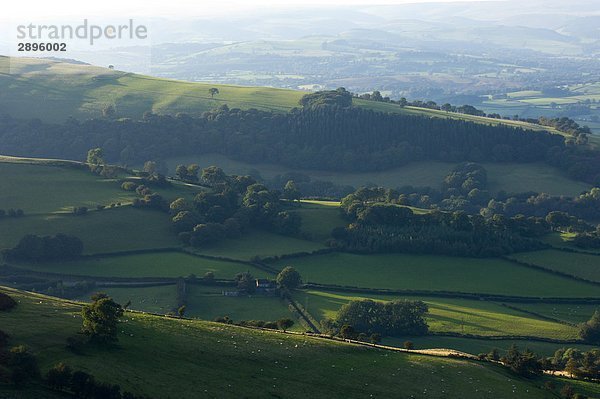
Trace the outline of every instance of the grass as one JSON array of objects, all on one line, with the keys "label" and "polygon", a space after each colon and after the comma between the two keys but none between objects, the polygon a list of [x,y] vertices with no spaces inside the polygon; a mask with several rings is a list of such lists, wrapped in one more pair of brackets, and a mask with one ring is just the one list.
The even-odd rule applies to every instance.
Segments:
[{"label": "grass", "polygon": [[424,349],[441,348],[452,349],[476,355],[480,353],[487,353],[495,348],[500,350],[501,352],[509,349],[511,345],[515,344],[521,349],[528,348],[539,355],[546,356],[552,356],[556,350],[567,347],[571,347],[586,351],[594,348],[593,346],[577,344],[561,344],[542,342],[515,340],[499,340],[477,339],[453,337],[435,336],[424,336],[422,337],[402,337],[394,338],[392,337],[384,338],[382,344],[393,346],[402,347],[404,342],[408,340],[415,344],[415,349]]},{"label": "grass", "polygon": [[574,281],[547,273],[522,267],[507,261],[496,259],[480,259],[425,255],[391,254],[359,255],[340,253],[334,253],[276,262],[279,267],[291,265],[299,271],[305,281],[309,282],[371,288],[378,288],[402,290],[446,291],[540,297],[600,297],[600,288],[588,283]]},{"label": "grass", "polygon": [[175,285],[166,285],[164,286],[142,287],[99,287],[88,294],[79,297],[76,299],[88,303],[90,300],[90,295],[96,292],[103,292],[110,296],[118,303],[124,305],[129,301],[131,301],[130,309],[161,314],[166,314],[173,310],[176,306],[176,289]]},{"label": "grass", "polygon": [[115,179],[104,179],[96,176],[87,171],[73,168],[46,165],[42,164],[25,164],[0,162],[0,209],[19,208],[28,214],[72,211],[73,206],[86,206],[93,209],[98,205],[108,205],[112,203],[131,203],[136,193],[127,192],[120,189],[120,185]]},{"label": "grass", "polygon": [[426,391],[429,398],[461,397],[466,399],[487,397],[493,392],[494,397],[541,398],[548,397],[536,382],[518,378],[497,366],[446,358],[441,358],[368,349],[301,336],[291,336],[199,321],[170,319],[149,315],[127,314],[119,328],[119,347],[111,350],[89,348],[83,357],[65,351],[65,339],[80,329],[79,306],[48,298],[13,292],[20,304],[12,312],[0,313],[0,323],[10,336],[12,344],[25,343],[37,354],[43,371],[60,360],[75,368],[92,372],[98,380],[120,385],[123,389],[158,397],[196,398],[200,396],[213,397],[239,397],[332,398],[343,392],[347,398],[380,397],[396,397],[400,385],[404,396],[420,397]]},{"label": "grass", "polygon": [[520,309],[532,312],[548,317],[569,323],[576,324],[584,322],[590,319],[596,309],[600,309],[600,305],[596,304],[587,305],[585,304],[556,304],[534,303],[517,303],[519,304],[511,304]]},{"label": "grass", "polygon": [[237,273],[249,270],[257,277],[265,277],[270,276],[259,269],[255,269],[250,266],[226,261],[207,259],[180,252],[162,252],[108,257],[89,258],[80,260],[57,262],[20,264],[17,266],[30,270],[57,273],[80,276],[109,277],[123,277],[127,278],[142,277],[180,277],[192,274],[202,277],[205,273],[210,271],[214,273],[216,278],[225,279],[233,279]]},{"label": "grass", "polygon": [[[379,185],[392,188],[407,186],[440,188],[445,176],[458,164],[434,161],[414,162],[401,167],[379,172],[337,172],[314,170],[300,170],[278,165],[258,163],[254,164],[233,160],[225,156],[217,154],[203,154],[198,156],[170,158],[165,161],[172,174],[178,164],[196,163],[203,167],[214,165],[221,167],[228,174],[258,174],[265,179],[270,179],[277,175],[293,172],[306,174],[314,180],[331,181],[339,185],[348,185],[356,187],[367,185]],[[502,190],[515,193],[532,191],[543,192],[553,195],[576,195],[591,188],[588,184],[572,180],[560,170],[545,164],[535,163],[522,164],[516,163],[482,163],[488,172],[489,187],[490,191],[495,192]]]},{"label": "grass", "polygon": [[540,266],[546,268],[593,281],[600,282],[600,256],[580,253],[574,253],[557,250],[545,250],[539,251],[515,254],[511,256],[518,260]]},{"label": "grass", "polygon": [[[577,331],[575,327],[545,320],[520,312],[512,310],[495,303],[482,301],[442,298],[425,297],[421,298],[405,298],[413,300],[423,300],[429,307],[428,324],[431,332],[445,332],[490,336],[532,336],[559,339],[577,339]],[[319,320],[326,318],[334,318],[340,307],[351,300],[370,299],[385,301],[404,298],[396,296],[385,296],[361,294],[349,294],[310,290],[296,293],[298,302],[306,306],[310,313]]]},{"label": "grass", "polygon": [[84,252],[88,254],[120,251],[169,247],[176,247],[180,245],[176,235],[171,229],[170,219],[168,215],[157,211],[136,209],[129,206],[119,208],[90,212],[86,215],[79,216],[59,214],[27,216],[20,218],[5,218],[0,221],[0,248],[10,248],[17,244],[22,237],[27,234],[50,235],[58,233],[72,234],[78,237],[84,242]]},{"label": "grass", "polygon": [[[213,320],[218,317],[228,316],[236,322],[243,320],[256,320],[275,321],[282,318],[293,318],[286,301],[277,296],[275,297],[257,295],[238,297],[227,297],[222,295],[222,291],[232,289],[225,287],[221,288],[196,285],[191,284],[187,286],[187,292],[186,315],[189,317],[196,317],[207,320]],[[296,325],[298,328],[298,323],[296,319]]]},{"label": "grass", "polygon": [[230,258],[230,259],[249,260],[256,256],[265,257],[304,252],[310,252],[324,248],[324,245],[314,242],[291,237],[284,236],[260,230],[253,230],[244,233],[241,238],[224,240],[208,248],[198,248],[193,251],[202,254]]},{"label": "grass", "polygon": [[337,227],[345,227],[348,223],[341,216],[338,202],[325,203],[325,201],[317,202],[316,201],[310,202],[303,201],[302,206],[292,212],[299,214],[302,218],[301,231],[310,235],[313,240],[323,242],[330,238],[332,230]]}]

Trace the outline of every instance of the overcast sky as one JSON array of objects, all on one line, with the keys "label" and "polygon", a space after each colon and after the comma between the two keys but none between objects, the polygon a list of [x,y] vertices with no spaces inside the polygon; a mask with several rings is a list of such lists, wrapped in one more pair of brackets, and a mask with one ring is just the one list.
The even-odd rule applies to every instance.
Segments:
[{"label": "overcast sky", "polygon": [[[342,5],[364,5],[420,3],[431,2],[455,2],[459,0],[169,0],[98,0],[94,1],[80,0],[24,0],[12,1],[3,2],[2,13],[4,18],[15,19],[29,18],[33,20],[47,18],[66,17],[87,18],[91,19],[101,16],[150,16],[154,17],[163,16],[183,18],[193,16],[197,16],[243,12],[249,9],[260,7],[269,9],[290,7],[309,6]],[[461,2],[472,1],[492,1],[490,0],[460,0]]]}]

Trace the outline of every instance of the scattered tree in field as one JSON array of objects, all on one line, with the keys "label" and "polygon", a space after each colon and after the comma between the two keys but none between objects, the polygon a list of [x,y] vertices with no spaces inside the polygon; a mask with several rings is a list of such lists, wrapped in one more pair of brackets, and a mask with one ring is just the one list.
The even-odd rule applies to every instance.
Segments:
[{"label": "scattered tree in field", "polygon": [[63,390],[69,387],[71,382],[72,375],[73,373],[71,367],[61,362],[50,369],[46,374],[45,378],[47,383],[52,389],[59,390]]},{"label": "scattered tree in field", "polygon": [[296,183],[293,180],[289,180],[284,187],[283,194],[283,198],[294,201],[297,201],[301,199],[301,194],[297,187]]},{"label": "scattered tree in field", "polygon": [[96,148],[88,150],[86,162],[88,165],[91,171],[95,173],[99,173],[102,168],[105,164],[103,156],[103,152],[102,148]]},{"label": "scattered tree in field", "polygon": [[220,89],[216,88],[213,87],[208,90],[210,95],[211,95],[211,98],[214,98],[214,94],[215,95],[219,94],[219,90]]},{"label": "scattered tree in field", "polygon": [[26,346],[20,345],[10,349],[8,356],[7,365],[10,370],[11,375],[10,378],[14,385],[21,386],[31,379],[39,378],[39,369],[37,361],[35,357]]},{"label": "scattered tree in field", "polygon": [[119,318],[123,315],[123,311],[122,307],[104,294],[93,296],[93,302],[84,306],[82,310],[83,324],[82,332],[90,337],[90,341],[104,344],[117,341],[117,325]]},{"label": "scattered tree in field", "polygon": [[287,266],[277,275],[276,279],[277,285],[290,289],[294,289],[303,283],[302,282],[301,277],[298,271],[291,266]]},{"label": "scattered tree in field", "polygon": [[7,294],[3,293],[0,293],[0,311],[6,311],[10,310],[15,307],[17,303],[12,297]]},{"label": "scattered tree in field", "polygon": [[186,309],[186,307],[187,306],[183,305],[179,307],[177,311],[179,317],[184,317]]},{"label": "scattered tree in field", "polygon": [[294,321],[288,318],[282,318],[277,321],[277,327],[281,330],[286,331],[294,325]]},{"label": "scattered tree in field", "polygon": [[256,280],[250,272],[245,272],[235,275],[235,281],[237,282],[237,286],[239,290],[248,294],[254,293],[256,289]]},{"label": "scattered tree in field", "polygon": [[587,322],[583,323],[580,327],[579,336],[585,341],[592,344],[600,344],[600,311],[596,310],[592,316]]}]

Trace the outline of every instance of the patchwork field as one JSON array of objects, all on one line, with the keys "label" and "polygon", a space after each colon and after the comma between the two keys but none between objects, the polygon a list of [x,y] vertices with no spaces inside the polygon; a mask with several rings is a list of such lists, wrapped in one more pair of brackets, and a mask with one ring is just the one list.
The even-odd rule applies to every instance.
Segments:
[{"label": "patchwork field", "polygon": [[[492,392],[498,397],[543,398],[547,396],[537,382],[521,379],[496,366],[452,359],[374,350],[301,336],[291,336],[199,321],[178,320],[146,315],[127,314],[121,326],[119,348],[113,350],[87,349],[84,357],[65,351],[65,339],[80,329],[79,306],[44,297],[12,293],[19,301],[17,308],[7,313],[0,313],[0,322],[11,337],[11,343],[29,344],[38,357],[43,371],[59,361],[63,361],[75,368],[93,373],[97,380],[118,384],[124,389],[157,397],[167,397],[176,392],[179,398],[196,398],[200,395],[211,397],[241,397],[249,392],[266,393],[272,396],[291,398],[311,397],[316,398],[330,398],[342,390],[348,398],[379,397],[393,397],[400,384],[405,395],[420,396],[425,389],[429,398],[440,398],[458,396],[467,399],[485,397]],[[203,375],[202,382],[191,386],[186,383]],[[52,314],[51,318],[40,318],[40,314]]]},{"label": "patchwork field", "polygon": [[260,230],[255,230],[243,234],[242,238],[232,239],[227,239],[212,246],[207,248],[197,248],[193,251],[205,255],[224,257],[232,259],[249,260],[256,256],[264,257],[303,252],[309,252],[325,248],[324,245],[314,242],[291,237],[283,236]]},{"label": "patchwork field", "polygon": [[527,303],[516,303],[510,305],[523,310],[524,310],[569,323],[576,324],[584,322],[590,319],[596,309],[600,309],[600,304],[563,304]]},{"label": "patchwork field", "polygon": [[58,262],[17,264],[17,266],[30,270],[58,273],[79,276],[110,277],[183,277],[194,274],[201,278],[206,272],[213,272],[216,278],[225,279],[233,279],[236,274],[249,270],[257,277],[268,277],[266,273],[258,269],[254,269],[250,266],[226,261],[207,259],[180,252],[159,252],[142,254],[89,258],[78,260]]},{"label": "patchwork field", "polygon": [[556,297],[600,297],[600,287],[583,282],[575,281],[539,271],[519,266],[510,262],[498,259],[480,259],[423,255],[392,254],[359,255],[339,253],[299,258],[277,262],[276,266],[283,267],[289,265],[294,266],[303,277],[304,281],[317,283],[359,287],[404,290],[446,291],[525,296]]},{"label": "patchwork field", "polygon": [[299,292],[295,294],[296,299],[315,317],[319,320],[326,318],[334,318],[339,308],[351,300],[370,299],[381,301],[395,300],[400,299],[421,300],[428,304],[429,310],[427,321],[431,331],[437,333],[444,332],[490,336],[534,336],[558,339],[577,339],[577,329],[573,326],[552,322],[501,306],[500,304],[482,301],[426,297],[404,297],[381,295],[351,294],[311,290]]},{"label": "patchwork field", "polygon": [[131,300],[131,304],[128,308],[133,310],[137,310],[162,314],[166,314],[172,311],[176,306],[176,285],[171,285],[148,287],[98,287],[90,293],[78,297],[77,300],[84,302],[90,302],[90,295],[96,292],[101,292],[105,293],[111,297],[118,303],[124,305]]},{"label": "patchwork field", "polygon": [[[259,175],[266,179],[282,174],[291,172],[302,173],[309,176],[314,180],[331,181],[337,184],[358,187],[365,185],[378,185],[395,188],[409,185],[417,187],[429,186],[439,188],[444,178],[457,164],[433,161],[421,162],[414,162],[402,167],[379,172],[351,173],[292,169],[282,166],[270,164],[252,164],[234,160],[220,154],[204,154],[199,156],[170,158],[165,161],[172,174],[177,164],[185,164],[196,163],[202,167],[217,165],[227,173]],[[535,191],[548,193],[554,195],[577,195],[583,191],[589,190],[590,185],[569,179],[564,173],[553,167],[544,164],[482,163],[488,172],[489,187],[490,191],[524,192]]]},{"label": "patchwork field", "polygon": [[[187,286],[187,294],[186,315],[189,317],[197,317],[206,320],[213,320],[218,317],[227,316],[236,322],[244,320],[253,320],[276,321],[282,318],[288,318],[295,319],[289,309],[286,301],[279,298],[279,296],[271,297],[258,295],[254,295],[249,297],[229,297],[223,296],[222,291],[233,289],[226,287],[209,287],[191,284]],[[296,329],[303,330],[296,320]]]},{"label": "patchwork field", "polygon": [[301,207],[293,211],[301,216],[302,220],[301,231],[310,235],[311,239],[320,242],[324,242],[331,237],[332,230],[337,227],[345,227],[348,223],[341,216],[338,202],[311,202],[303,201]]},{"label": "patchwork field", "polygon": [[19,208],[24,210],[25,214],[60,212],[71,211],[74,206],[86,206],[93,209],[98,205],[108,205],[112,203],[130,203],[135,196],[135,193],[123,191],[116,180],[101,178],[92,174],[87,171],[70,167],[50,166],[39,164],[24,164],[0,162],[0,209]]},{"label": "patchwork field", "polygon": [[515,254],[511,256],[518,260],[582,278],[592,281],[600,282],[600,256],[581,253],[574,253],[555,250],[546,250],[542,251]]},{"label": "patchwork field", "polygon": [[180,246],[180,242],[171,229],[170,219],[167,214],[155,211],[136,209],[128,206],[100,211],[94,211],[82,216],[76,216],[69,214],[57,214],[26,216],[21,218],[3,218],[0,222],[0,248],[11,248],[26,234],[50,235],[58,233],[72,234],[80,238],[84,244],[84,253],[90,254],[131,250],[159,248]]}]

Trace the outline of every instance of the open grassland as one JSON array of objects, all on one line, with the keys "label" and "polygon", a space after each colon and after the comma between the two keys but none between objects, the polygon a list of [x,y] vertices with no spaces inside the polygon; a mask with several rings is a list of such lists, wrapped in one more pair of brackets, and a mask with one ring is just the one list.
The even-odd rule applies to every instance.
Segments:
[{"label": "open grassland", "polygon": [[456,337],[434,336],[425,336],[421,337],[392,337],[384,338],[382,344],[393,346],[402,347],[404,342],[408,340],[414,343],[416,349],[424,349],[441,348],[452,349],[476,355],[480,353],[487,353],[495,348],[502,352],[507,351],[513,343],[521,349],[528,348],[540,356],[552,356],[556,350],[571,347],[586,351],[594,348],[594,346],[578,344],[562,344],[543,342],[516,340],[503,340],[477,339]]},{"label": "open grassland", "polygon": [[197,248],[192,251],[202,254],[241,260],[249,260],[256,256],[262,257],[277,256],[288,254],[303,252],[310,252],[325,248],[324,245],[314,242],[297,238],[284,236],[260,230],[254,230],[247,232],[240,238],[224,240],[216,244],[206,248]]},{"label": "open grassland", "polygon": [[429,307],[429,313],[427,317],[427,322],[432,332],[441,333],[454,333],[493,336],[532,336],[556,339],[577,339],[577,331],[575,327],[545,320],[489,302],[457,299],[425,297],[419,298],[407,298],[385,295],[350,294],[311,290],[300,291],[295,294],[297,301],[307,308],[308,312],[319,320],[327,318],[334,318],[340,307],[352,300],[371,299],[379,301],[385,301],[402,299],[423,300]]},{"label": "open grassland", "polygon": [[336,397],[342,391],[347,398],[382,397],[396,397],[400,386],[404,395],[419,397],[426,391],[429,398],[461,397],[466,399],[494,397],[545,398],[547,394],[537,381],[518,378],[497,366],[461,360],[375,350],[301,336],[291,336],[199,321],[170,319],[155,316],[127,313],[119,329],[119,347],[111,350],[88,348],[83,356],[65,351],[65,339],[80,329],[79,306],[50,298],[11,292],[20,302],[15,310],[0,314],[1,327],[10,335],[12,344],[28,344],[39,358],[43,371],[59,361],[63,361],[75,368],[93,373],[97,380],[118,384],[124,389],[157,397],[195,398],[200,397],[244,397],[327,398]]},{"label": "open grassland", "polygon": [[57,273],[79,276],[140,278],[145,277],[163,277],[167,278],[182,277],[192,274],[202,277],[207,272],[213,272],[216,278],[227,279],[233,279],[236,274],[249,270],[257,277],[267,277],[266,273],[247,265],[219,260],[207,259],[180,252],[160,252],[158,253],[151,253],[117,256],[87,258],[79,260],[57,262],[35,263],[24,263],[16,265],[28,270]]},{"label": "open grassland", "polygon": [[532,312],[540,315],[569,323],[576,324],[584,322],[590,319],[596,309],[600,309],[600,304],[557,304],[535,303],[514,303],[510,305],[529,312]]},{"label": "open grassland", "polygon": [[[196,163],[203,167],[215,165],[220,167],[226,172],[232,174],[249,174],[269,179],[281,174],[293,172],[306,174],[314,180],[331,181],[339,185],[346,185],[357,187],[368,185],[379,185],[391,188],[396,188],[408,185],[418,187],[429,186],[435,188],[440,188],[445,176],[459,164],[433,161],[414,162],[401,167],[379,172],[364,172],[358,173],[292,169],[284,166],[269,164],[254,164],[233,160],[225,156],[217,154],[203,154],[198,156],[169,158],[166,162],[171,174],[178,164]],[[585,183],[572,180],[564,173],[558,169],[545,164],[487,163],[482,163],[488,172],[489,189],[493,192],[503,191],[516,193],[533,191],[543,192],[553,195],[577,195],[583,191],[589,190],[591,186]]]},{"label": "open grassland", "polygon": [[[101,116],[102,109],[108,105],[113,105],[117,111],[117,116],[139,118],[148,110],[157,113],[172,114],[182,112],[197,115],[225,104],[232,108],[256,108],[268,110],[287,111],[298,104],[304,92],[260,87],[249,87],[188,82],[164,79],[128,73],[87,65],[77,65],[41,59],[1,57],[0,68],[0,106],[8,113],[16,117],[27,118],[37,117],[43,120],[62,122],[70,116],[82,119]],[[219,88],[219,94],[212,98],[208,90],[213,87]]]},{"label": "open grassland", "polygon": [[326,203],[322,201],[320,202],[307,202],[303,201],[301,207],[293,211],[302,217],[301,231],[310,235],[311,239],[316,241],[323,242],[329,238],[333,229],[337,227],[344,227],[349,223],[342,218],[339,207],[339,203],[335,202]]},{"label": "open grassland", "polygon": [[74,206],[85,206],[89,208],[94,208],[98,205],[108,205],[112,203],[130,203],[136,194],[120,190],[120,185],[115,179],[104,179],[92,174],[87,171],[70,167],[51,166],[40,164],[24,164],[0,162],[0,209],[21,208],[27,214],[71,211]]},{"label": "open grassland", "polygon": [[253,320],[276,321],[282,318],[290,318],[296,321],[295,327],[301,327],[288,308],[288,303],[278,296],[266,296],[258,295],[234,297],[223,296],[222,292],[235,289],[232,287],[212,287],[190,284],[187,287],[186,306],[186,315],[189,317],[197,317],[206,320],[213,320],[218,317],[227,316],[234,321],[237,322],[244,320]]},{"label": "open grassland", "polygon": [[0,221],[0,248],[10,248],[17,244],[22,237],[27,234],[50,235],[58,233],[72,234],[78,237],[84,242],[84,254],[99,253],[169,247],[178,247],[180,243],[171,228],[169,215],[156,211],[136,209],[128,206],[118,208],[94,211],[82,216],[66,215],[60,214],[27,216],[20,218],[5,218]]},{"label": "open grassland", "polygon": [[90,301],[90,295],[96,292],[103,292],[110,296],[118,303],[124,305],[130,301],[131,303],[128,308],[130,309],[161,314],[166,314],[172,311],[177,306],[176,295],[176,285],[169,285],[146,287],[98,287],[86,295],[79,296],[77,300],[84,302]]},{"label": "open grassland", "polygon": [[308,282],[370,288],[405,290],[446,291],[538,297],[600,297],[600,287],[583,282],[576,281],[520,266],[507,261],[492,258],[480,259],[425,255],[392,254],[358,255],[342,253],[327,254],[280,261],[275,264],[281,268],[288,265],[294,266],[303,277],[304,281]]},{"label": "open grassland", "polygon": [[589,280],[593,281],[600,282],[600,256],[588,254],[567,252],[556,250],[544,250],[540,251],[514,254],[510,256],[518,260],[537,265],[546,268]]}]

